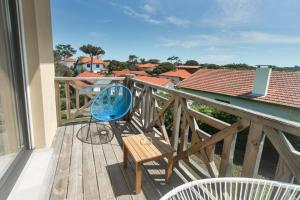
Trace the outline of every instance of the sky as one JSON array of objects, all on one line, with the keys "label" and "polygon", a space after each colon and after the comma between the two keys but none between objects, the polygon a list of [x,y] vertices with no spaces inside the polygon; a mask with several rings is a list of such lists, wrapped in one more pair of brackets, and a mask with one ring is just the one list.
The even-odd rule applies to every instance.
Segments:
[{"label": "sky", "polygon": [[115,59],[124,61],[128,59],[128,55],[133,54],[141,58],[155,58],[164,61],[171,56],[177,56],[183,61],[194,59],[201,63],[227,64],[232,63],[245,63],[251,65],[267,64],[281,66],[289,66],[300,65],[300,0],[118,0],[51,0],[51,5],[53,40],[54,46],[59,43],[70,44],[78,50],[76,56],[84,55],[78,49],[81,45],[89,43],[104,49],[106,53],[102,59]]}]

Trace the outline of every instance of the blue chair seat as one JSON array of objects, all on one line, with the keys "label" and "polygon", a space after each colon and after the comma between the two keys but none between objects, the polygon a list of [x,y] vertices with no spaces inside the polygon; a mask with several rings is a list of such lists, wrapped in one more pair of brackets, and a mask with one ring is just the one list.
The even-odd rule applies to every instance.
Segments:
[{"label": "blue chair seat", "polygon": [[109,86],[99,93],[99,95],[95,97],[92,103],[90,110],[91,116],[95,119],[99,121],[107,122],[114,121],[120,119],[126,115],[129,111],[131,107],[132,103],[132,94],[130,90],[126,87],[120,84],[114,84],[110,86]]}]

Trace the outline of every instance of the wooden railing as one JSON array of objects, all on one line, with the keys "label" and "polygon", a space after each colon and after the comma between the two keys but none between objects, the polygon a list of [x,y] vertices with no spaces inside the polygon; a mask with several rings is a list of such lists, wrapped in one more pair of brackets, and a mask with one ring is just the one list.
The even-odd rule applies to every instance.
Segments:
[{"label": "wooden railing", "polygon": [[102,89],[106,87],[112,83],[124,83],[125,77],[97,77],[93,78],[75,77],[56,77],[55,80],[56,102],[57,120],[58,125],[73,122],[78,122],[85,121],[89,119],[89,108],[92,102],[94,96],[99,93]]},{"label": "wooden railing", "polygon": [[[290,121],[217,101],[188,93],[175,89],[169,89],[127,77],[128,78],[104,78],[112,82],[121,82],[127,85],[131,90],[134,96],[132,109],[129,115],[126,119],[131,121],[137,128],[146,133],[155,134],[166,139],[174,148],[174,158],[177,162],[176,169],[180,171],[188,181],[201,177],[217,177],[232,176],[232,171],[237,138],[242,134],[248,134],[245,149],[242,156],[244,161],[241,163],[239,176],[250,177],[257,177],[261,163],[262,154],[266,142],[272,145],[275,154],[278,154],[278,160],[271,163],[276,169],[272,178],[282,181],[291,182],[295,180],[300,181],[300,152],[295,149],[291,142],[291,138],[296,141],[300,141],[300,123]],[[99,88],[99,85],[92,84],[84,87],[76,85],[73,81],[90,81],[103,80],[103,78],[67,78],[55,78],[58,121],[59,124],[82,121],[87,120],[89,114],[88,109],[94,96],[97,92],[93,91],[87,92],[86,88]],[[236,116],[237,121],[230,123],[226,122],[194,109],[192,105],[196,104],[205,105],[226,113]],[[166,113],[172,106],[172,129],[168,133],[165,121],[166,119]],[[207,125],[214,128],[218,132],[211,134],[200,128],[199,123]],[[65,104],[65,110],[61,109],[62,104]],[[217,144],[220,151],[216,151]],[[73,98],[73,105],[70,104]]]},{"label": "wooden railing", "polygon": [[[228,104],[174,89],[169,89],[144,82],[138,80],[132,79],[130,84],[135,98],[131,116],[133,122],[140,125],[141,129],[145,132],[159,131],[173,147],[175,151],[174,157],[177,162],[177,167],[193,180],[198,175],[201,177],[218,177],[231,176],[236,143],[238,134],[248,134],[244,154],[244,160],[241,164],[241,171],[239,176],[250,177],[257,177],[264,145],[267,137],[270,142],[279,156],[278,163],[271,163],[276,167],[276,171],[272,179],[289,182],[295,179],[300,182],[300,152],[295,149],[291,143],[290,137],[300,141],[300,123],[290,121]],[[238,118],[237,122],[230,124],[198,111],[192,108],[191,104],[199,104],[208,106],[235,116]],[[171,134],[166,131],[165,121],[166,111],[173,105],[173,125]],[[218,132],[211,134],[199,128],[199,122],[215,128]],[[216,159],[215,147],[217,143],[222,146],[221,151],[218,155],[219,160]],[[169,99],[164,97],[169,95]]]}]

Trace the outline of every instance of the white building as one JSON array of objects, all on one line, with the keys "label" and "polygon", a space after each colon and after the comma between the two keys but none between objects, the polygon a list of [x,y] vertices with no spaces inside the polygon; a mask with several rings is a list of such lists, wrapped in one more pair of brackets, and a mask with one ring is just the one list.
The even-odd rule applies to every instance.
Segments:
[{"label": "white building", "polygon": [[93,60],[93,64],[91,67],[91,58],[89,57],[83,57],[79,58],[79,61],[76,67],[78,71],[79,70],[83,70],[82,69],[96,73],[103,71],[107,71],[107,68],[106,68],[109,64],[109,62],[104,62],[101,58],[97,57],[94,57]]},{"label": "white building", "polygon": [[75,63],[76,63],[77,59],[73,58],[65,58],[61,61],[60,62],[60,63],[70,68],[73,67],[74,67]]}]

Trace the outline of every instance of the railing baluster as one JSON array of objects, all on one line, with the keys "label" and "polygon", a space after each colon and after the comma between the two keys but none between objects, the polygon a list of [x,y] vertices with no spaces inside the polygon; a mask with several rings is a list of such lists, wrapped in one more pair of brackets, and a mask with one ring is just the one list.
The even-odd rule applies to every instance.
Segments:
[{"label": "railing baluster", "polygon": [[175,155],[177,152],[179,140],[180,125],[181,113],[181,109],[182,109],[179,97],[175,97],[174,108],[173,119],[173,123],[172,140],[172,144],[174,151],[175,149]]},{"label": "railing baluster", "polygon": [[68,81],[66,81],[65,87],[66,97],[66,101],[65,99],[66,105],[66,113],[67,119],[70,119],[71,114],[70,107],[70,82]]},{"label": "railing baluster", "polygon": [[60,94],[60,81],[56,80],[55,83],[55,91],[56,95],[55,93],[56,103],[56,108],[57,122],[57,126],[60,126],[61,124],[61,109]]},{"label": "railing baluster", "polygon": [[246,149],[244,159],[242,172],[242,176],[247,177],[253,177],[257,176],[259,166],[265,138],[265,136],[263,133],[263,125],[259,123],[255,122],[251,122],[250,128],[249,131],[249,136],[248,134]]}]

